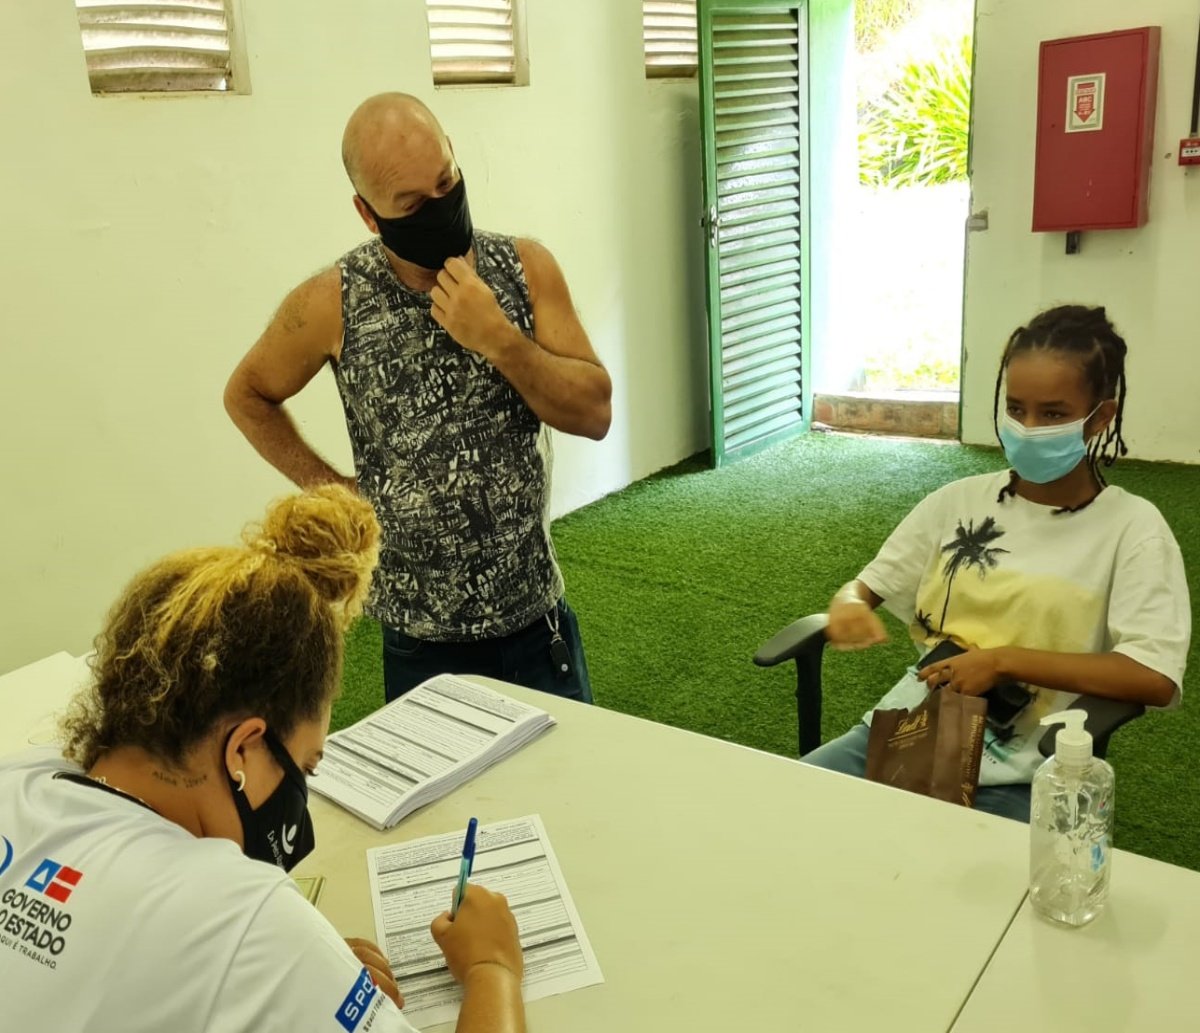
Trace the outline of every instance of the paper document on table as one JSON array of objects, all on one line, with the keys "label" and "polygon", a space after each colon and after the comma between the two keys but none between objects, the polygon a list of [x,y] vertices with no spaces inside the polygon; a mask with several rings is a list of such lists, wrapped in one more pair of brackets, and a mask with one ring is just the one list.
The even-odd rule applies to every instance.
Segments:
[{"label": "paper document on table", "polygon": [[318,904],[326,879],[322,876],[311,876],[309,877],[292,877],[294,881],[302,894],[309,903],[315,906]]},{"label": "paper document on table", "polygon": [[391,827],[415,810],[439,798],[522,747],[556,723],[545,711],[464,679],[446,674],[429,680],[350,727],[328,737],[317,776],[310,781],[311,790],[329,798],[379,829]]},{"label": "paper document on table", "polygon": [[[525,965],[523,996],[527,1002],[605,981],[538,815],[478,827],[472,882],[506,896],[518,924]],[[368,866],[378,942],[387,955],[405,1000],[404,1015],[419,1028],[456,1019],[462,997],[429,930],[433,918],[449,909],[463,849],[462,830],[451,833],[368,850]]]}]

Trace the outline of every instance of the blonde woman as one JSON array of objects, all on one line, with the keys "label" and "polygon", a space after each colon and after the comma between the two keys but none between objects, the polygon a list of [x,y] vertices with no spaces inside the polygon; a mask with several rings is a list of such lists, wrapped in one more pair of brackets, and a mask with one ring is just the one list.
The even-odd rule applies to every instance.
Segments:
[{"label": "blonde woman", "polygon": [[[377,947],[364,941],[343,941],[285,875],[314,845],[305,780],[318,766],[341,676],[344,628],[361,606],[378,553],[379,528],[371,507],[342,486],[328,486],[277,502],[239,545],[174,553],[135,577],[113,608],[97,641],[93,685],[75,700],[64,724],[64,755],[43,749],[0,760],[0,989],[7,1028],[71,1031],[328,1031],[337,1033],[410,1031],[388,963]],[[473,886],[455,920],[435,920],[433,934],[466,993],[458,1030],[522,1030],[525,1023],[520,995],[522,961],[514,921],[503,898]]]}]

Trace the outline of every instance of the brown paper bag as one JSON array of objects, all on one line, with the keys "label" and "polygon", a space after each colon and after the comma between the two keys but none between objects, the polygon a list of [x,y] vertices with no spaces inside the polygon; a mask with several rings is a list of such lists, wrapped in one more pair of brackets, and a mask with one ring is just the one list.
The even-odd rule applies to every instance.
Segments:
[{"label": "brown paper bag", "polygon": [[922,703],[910,710],[876,710],[873,716],[868,745],[866,775],[868,779],[966,806],[973,806],[980,768],[987,708],[985,699],[939,689],[933,690]]}]

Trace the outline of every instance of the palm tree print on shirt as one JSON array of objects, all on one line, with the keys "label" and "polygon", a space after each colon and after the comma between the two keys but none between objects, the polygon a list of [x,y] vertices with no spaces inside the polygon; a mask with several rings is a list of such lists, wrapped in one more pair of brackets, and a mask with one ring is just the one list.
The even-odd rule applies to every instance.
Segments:
[{"label": "palm tree print on shirt", "polygon": [[1005,532],[997,526],[994,518],[988,515],[976,529],[973,520],[969,520],[965,528],[960,520],[953,539],[941,547],[941,552],[950,554],[943,573],[947,580],[946,596],[940,623],[941,632],[945,634],[945,625],[954,581],[960,571],[973,568],[977,569],[980,577],[985,578],[989,570],[998,567],[1000,554],[1007,554],[1009,550],[989,545],[1003,536]]}]

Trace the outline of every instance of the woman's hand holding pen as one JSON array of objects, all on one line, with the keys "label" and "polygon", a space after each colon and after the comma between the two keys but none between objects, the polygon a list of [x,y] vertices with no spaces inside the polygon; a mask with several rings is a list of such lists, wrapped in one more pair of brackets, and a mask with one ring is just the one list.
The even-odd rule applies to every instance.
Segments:
[{"label": "woman's hand holding pen", "polygon": [[450,972],[460,984],[464,984],[472,970],[481,965],[498,966],[515,976],[519,983],[523,975],[523,962],[516,922],[503,895],[491,892],[476,884],[471,884],[467,888],[456,916],[452,920],[448,910],[433,921],[431,929],[435,941],[444,954]]}]

